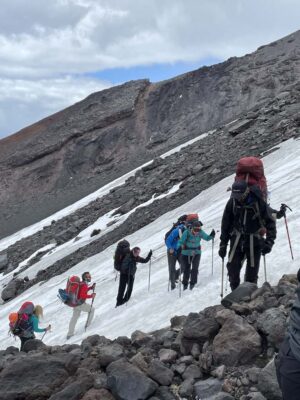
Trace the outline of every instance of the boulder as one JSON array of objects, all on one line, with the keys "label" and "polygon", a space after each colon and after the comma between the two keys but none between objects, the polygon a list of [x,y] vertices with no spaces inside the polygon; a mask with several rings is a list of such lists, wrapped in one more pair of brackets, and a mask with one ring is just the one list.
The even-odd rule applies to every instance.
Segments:
[{"label": "boulder", "polygon": [[174,375],[173,371],[168,368],[161,362],[157,360],[153,360],[150,364],[148,371],[148,376],[154,380],[158,383],[163,386],[169,386],[172,382],[172,380]]},{"label": "boulder", "polygon": [[277,308],[272,308],[265,311],[258,317],[257,324],[257,329],[264,333],[267,337],[268,343],[274,347],[278,350],[280,345],[284,338],[286,332],[287,322],[287,317],[283,309]]},{"label": "boulder", "polygon": [[65,359],[57,356],[43,355],[42,359],[33,354],[21,359],[19,358],[7,365],[0,373],[0,385],[1,389],[0,394],[0,400],[14,400],[18,398],[30,399],[37,398],[45,399],[51,396],[53,390],[57,389],[69,376],[65,368]]},{"label": "boulder", "polygon": [[153,341],[153,337],[150,335],[141,331],[137,330],[136,331],[132,333],[131,338],[132,344],[137,345],[138,347],[146,345],[152,342]]},{"label": "boulder", "polygon": [[0,254],[0,272],[3,272],[8,266],[9,262],[8,258],[7,253],[4,253]]},{"label": "boulder", "polygon": [[91,374],[90,376],[86,376],[82,378],[77,378],[76,381],[71,383],[66,386],[60,391],[52,395],[49,399],[50,400],[66,400],[64,399],[73,400],[81,400],[83,395],[93,386],[93,378]]},{"label": "boulder", "polygon": [[178,355],[176,351],[169,349],[161,349],[158,354],[159,356],[160,361],[164,363],[171,363],[175,361]]},{"label": "boulder", "polygon": [[108,377],[107,382],[108,387],[114,396],[119,400],[145,400],[149,398],[156,390],[158,386],[154,381],[149,378],[144,374],[137,368],[126,361],[121,359],[113,362],[107,367],[106,372]]},{"label": "boulder", "polygon": [[98,352],[98,357],[100,365],[100,366],[105,368],[108,365],[112,362],[118,360],[118,359],[123,357],[124,353],[124,349],[123,348],[120,344],[114,343],[102,347],[102,346],[97,348]]},{"label": "boulder", "polygon": [[97,389],[91,388],[93,389],[88,390],[85,394],[81,399],[82,400],[115,400],[115,399],[111,393],[108,390],[104,389]]},{"label": "boulder", "polygon": [[15,297],[20,286],[22,285],[23,281],[24,280],[18,279],[12,279],[3,290],[1,294],[1,296],[2,300],[7,301]]},{"label": "boulder", "polygon": [[225,307],[230,307],[232,303],[240,303],[240,302],[244,301],[244,299],[250,298],[252,294],[256,289],[257,291],[257,285],[253,283],[247,282],[245,282],[241,284],[234,290],[226,296],[225,296],[221,302],[221,304]]},{"label": "boulder", "polygon": [[41,340],[37,339],[33,339],[26,341],[23,347],[23,351],[27,353],[30,351],[46,349],[47,347]]},{"label": "boulder", "polygon": [[186,380],[197,379],[201,379],[203,376],[199,366],[194,364],[192,364],[187,367],[182,375],[183,379]]},{"label": "boulder", "polygon": [[199,397],[199,399],[204,400],[212,398],[214,399],[217,394],[222,390],[222,383],[223,382],[218,379],[213,378],[209,378],[209,379],[203,381],[199,381],[194,384],[194,395]]},{"label": "boulder", "polygon": [[266,367],[263,368],[258,376],[258,384],[257,386],[259,390],[267,399],[278,400],[282,400],[282,393],[279,387],[276,375],[276,370],[274,362],[274,360],[273,360],[267,364]]},{"label": "boulder", "polygon": [[193,396],[193,391],[194,379],[187,379],[180,385],[179,390],[179,392],[178,392],[181,398],[191,398],[192,394]]},{"label": "boulder", "polygon": [[244,319],[237,315],[227,317],[218,335],[214,338],[213,345],[213,358],[217,364],[224,364],[227,366],[233,366],[246,364],[250,362],[261,353],[261,337],[251,325]]}]

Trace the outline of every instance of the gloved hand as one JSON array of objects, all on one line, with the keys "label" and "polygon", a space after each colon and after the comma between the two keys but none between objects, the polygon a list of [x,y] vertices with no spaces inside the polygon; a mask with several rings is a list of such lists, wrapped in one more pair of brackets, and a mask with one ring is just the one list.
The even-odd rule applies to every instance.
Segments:
[{"label": "gloved hand", "polygon": [[92,293],[92,295],[91,295],[93,299],[96,297],[96,293]]},{"label": "gloved hand", "polygon": [[45,332],[46,332],[51,330],[51,324],[49,324],[48,327],[45,328]]},{"label": "gloved hand", "polygon": [[287,207],[285,204],[281,204],[280,210],[276,213],[276,218],[279,219],[285,216],[286,215],[286,211]]},{"label": "gloved hand", "polygon": [[268,241],[264,241],[264,243],[263,243],[261,251],[262,255],[265,255],[271,252],[272,248],[272,243],[271,245]]},{"label": "gloved hand", "polygon": [[150,258],[151,258],[153,253],[152,250],[150,250],[147,257]]},{"label": "gloved hand", "polygon": [[215,230],[213,228],[211,232],[209,235],[210,236],[214,239],[216,234]]},{"label": "gloved hand", "polygon": [[219,253],[218,251],[219,256],[223,259],[226,257],[227,249],[227,245],[221,242],[220,244]]}]

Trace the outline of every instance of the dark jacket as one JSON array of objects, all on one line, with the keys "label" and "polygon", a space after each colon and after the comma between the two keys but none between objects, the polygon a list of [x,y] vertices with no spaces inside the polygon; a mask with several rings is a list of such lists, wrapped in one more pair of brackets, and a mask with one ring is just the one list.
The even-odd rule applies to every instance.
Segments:
[{"label": "dark jacket", "polygon": [[230,239],[232,245],[238,236],[240,236],[239,243],[242,243],[244,247],[250,247],[250,236],[252,236],[254,246],[261,246],[263,240],[261,234],[263,234],[262,230],[266,229],[266,241],[271,246],[273,245],[276,237],[276,222],[272,215],[271,209],[263,199],[256,196],[254,193],[250,192],[243,204],[232,198],[228,201],[223,214],[221,232],[221,244],[227,245]]},{"label": "dark jacket", "polygon": [[291,310],[289,323],[288,330],[288,336],[291,349],[293,354],[296,359],[300,362],[300,286],[296,291],[297,297],[293,305]]},{"label": "dark jacket", "polygon": [[121,268],[120,272],[123,274],[129,274],[133,276],[135,275],[137,268],[136,264],[139,263],[148,263],[151,257],[151,256],[150,252],[146,258],[138,257],[134,256],[132,251],[130,251],[130,253],[126,255],[122,262]]}]

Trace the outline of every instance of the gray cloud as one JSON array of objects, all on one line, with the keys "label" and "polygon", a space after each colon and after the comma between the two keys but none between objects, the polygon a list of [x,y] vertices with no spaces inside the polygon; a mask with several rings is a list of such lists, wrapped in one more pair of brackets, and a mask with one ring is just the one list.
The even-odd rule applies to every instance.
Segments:
[{"label": "gray cloud", "polygon": [[[29,0],[11,0],[0,5],[0,66],[1,88],[8,81],[12,96],[8,97],[0,91],[0,132],[12,132],[18,125],[11,123],[9,109],[16,107],[20,110],[18,128],[31,121],[76,101],[79,95],[86,95],[91,88],[87,80],[81,80],[83,92],[74,85],[77,76],[89,72],[118,67],[129,67],[159,63],[171,63],[179,61],[187,61],[200,62],[209,57],[222,60],[232,56],[239,56],[254,50],[259,46],[273,41],[298,29],[300,17],[300,6],[298,0],[150,0]],[[48,91],[57,93],[49,103]],[[69,83],[70,87],[69,98],[63,97]],[[24,92],[19,91],[18,82],[23,82]],[[42,106],[34,107],[37,96]],[[63,90],[59,90],[60,78],[63,82]],[[109,84],[99,82],[100,88]],[[41,110],[36,115],[34,109]],[[42,84],[47,85],[41,90]]]}]

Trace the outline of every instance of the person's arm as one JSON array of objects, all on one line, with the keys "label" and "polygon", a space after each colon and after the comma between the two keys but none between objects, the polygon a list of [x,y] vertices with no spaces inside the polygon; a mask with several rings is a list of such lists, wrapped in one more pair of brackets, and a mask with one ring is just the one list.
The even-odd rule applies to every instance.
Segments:
[{"label": "person's arm", "polygon": [[206,241],[209,241],[213,239],[213,237],[207,234],[205,231],[201,230],[200,233],[200,237]]},{"label": "person's arm", "polygon": [[264,214],[263,218],[265,222],[267,232],[266,233],[266,238],[265,243],[270,245],[270,249],[271,249],[275,241],[277,233],[276,225],[276,221],[273,217],[272,214],[272,210],[266,203],[265,206]]},{"label": "person's arm", "polygon": [[136,257],[136,262],[139,263],[148,263],[152,255],[152,250],[150,250],[146,258],[140,257],[141,256]]},{"label": "person's arm", "polygon": [[177,249],[178,249],[184,245],[187,239],[188,230],[186,229],[179,240],[178,239],[177,245]]},{"label": "person's arm", "polygon": [[88,291],[91,289],[85,284],[83,284],[80,289],[80,293],[79,298],[82,299],[89,299],[94,297],[95,293],[89,294],[88,295]]},{"label": "person's arm", "polygon": [[234,217],[233,210],[234,202],[233,204],[234,199],[229,199],[225,207],[222,219],[220,240],[222,245],[227,246],[228,242],[230,238],[230,233],[232,229],[233,221]]},{"label": "person's arm", "polygon": [[46,332],[46,328],[39,328],[38,326],[39,322],[38,318],[34,315],[32,315],[32,321],[33,331],[39,333]]}]

